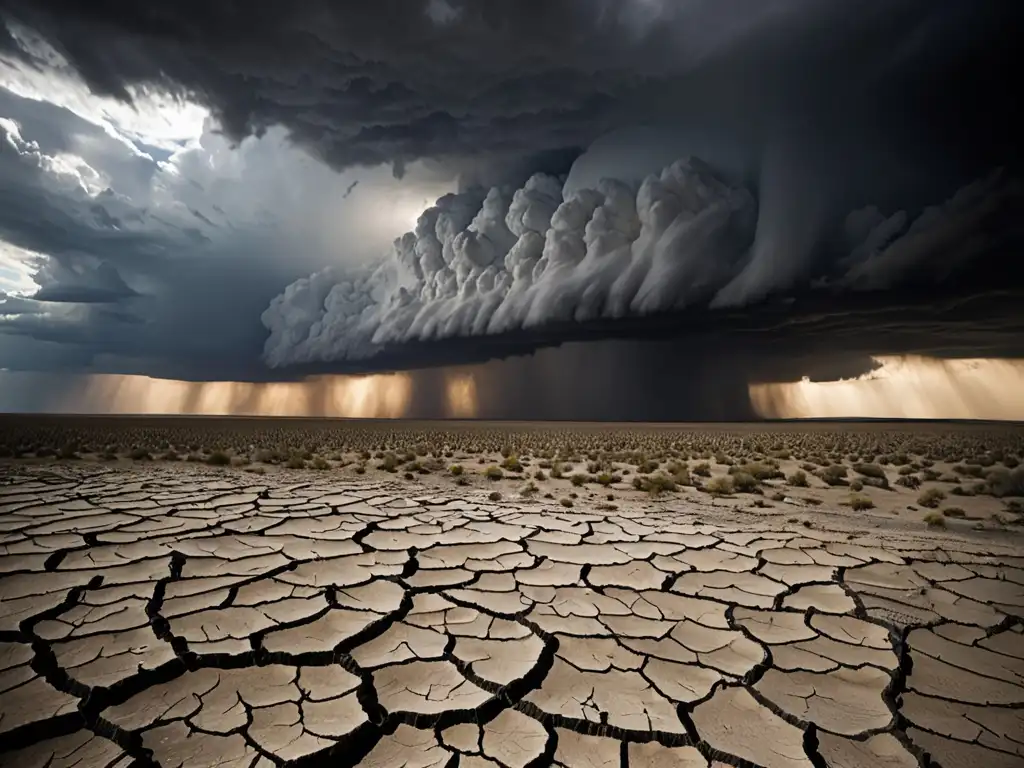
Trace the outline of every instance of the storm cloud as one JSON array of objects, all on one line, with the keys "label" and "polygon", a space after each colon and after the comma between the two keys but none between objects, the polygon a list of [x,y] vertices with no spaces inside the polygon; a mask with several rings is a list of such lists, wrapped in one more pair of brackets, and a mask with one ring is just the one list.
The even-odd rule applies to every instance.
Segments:
[{"label": "storm cloud", "polygon": [[[351,277],[333,268],[292,283],[262,315],[270,334],[264,353],[269,365],[368,359],[389,345],[466,336],[486,336],[567,324],[671,313],[690,308],[744,306],[782,287],[832,292],[893,289],[938,283],[966,270],[976,273],[1024,242],[1024,185],[999,170],[961,189],[947,201],[928,207],[912,220],[904,210],[885,217],[874,207],[850,212],[843,225],[848,248],[809,271],[762,263],[764,218],[777,215],[770,203],[760,207],[750,190],[724,182],[709,165],[690,157],[649,176],[636,188],[621,180],[603,179],[596,188],[564,192],[560,180],[539,173],[513,193],[497,188],[445,196],[420,217],[416,230],[396,240],[388,258],[370,273]],[[1005,281],[1007,274],[991,273],[997,282]]]},{"label": "storm cloud", "polygon": [[[682,381],[689,406],[657,412],[680,418],[731,392],[714,414],[740,413],[745,382],[864,375],[874,354],[1024,355],[1019,343],[1022,227],[1022,118],[1013,107],[1024,6],[1004,2],[769,0],[755,4],[656,0],[385,0],[375,3],[274,3],[0,0],[0,229],[0,367],[78,369],[199,379],[288,379],[309,373],[477,366],[494,414],[651,415],[640,406],[618,411],[622,392],[643,391],[665,404],[672,394],[640,379]],[[196,109],[201,125],[182,132],[168,117]],[[543,381],[551,407],[516,398]],[[670,370],[645,361],[661,357],[684,361]]]}]

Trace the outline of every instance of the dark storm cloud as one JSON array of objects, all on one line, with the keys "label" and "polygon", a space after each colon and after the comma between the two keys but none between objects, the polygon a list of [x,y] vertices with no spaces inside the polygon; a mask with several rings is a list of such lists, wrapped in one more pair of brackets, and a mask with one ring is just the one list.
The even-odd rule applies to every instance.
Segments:
[{"label": "dark storm cloud", "polygon": [[[908,91],[915,103],[899,100],[895,123],[914,131],[913,121],[939,110],[950,97],[978,99],[979,76],[1004,60],[1020,10],[1017,4],[989,0],[973,3],[896,0],[878,4],[773,0],[752,4],[656,0],[556,0],[525,2],[391,0],[369,3],[302,2],[244,4],[194,1],[137,4],[125,1],[3,0],[0,9],[9,21],[35,30],[64,54],[95,91],[129,101],[135,87],[171,88],[209,103],[235,139],[276,124],[286,125],[297,139],[333,165],[406,163],[414,158],[479,155],[514,158],[537,151],[585,145],[610,128],[664,114],[666,104],[690,118],[703,115],[758,131],[781,113],[813,101],[813,115],[871,113],[872,121],[884,115],[874,102]],[[982,119],[960,109],[931,135],[950,146],[961,137],[956,126]],[[7,38],[7,55],[30,56]],[[1003,126],[992,127],[1001,138],[1012,134]]]}]

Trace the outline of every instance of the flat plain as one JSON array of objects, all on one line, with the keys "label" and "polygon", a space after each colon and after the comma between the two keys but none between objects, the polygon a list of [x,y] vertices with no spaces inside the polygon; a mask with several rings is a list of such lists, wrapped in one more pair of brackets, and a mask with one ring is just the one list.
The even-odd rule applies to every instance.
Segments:
[{"label": "flat plain", "polygon": [[900,424],[640,425],[438,423],[223,419],[1,417],[0,422],[0,766],[507,766],[963,767],[1024,765],[1024,469],[1024,431],[1013,425]]}]

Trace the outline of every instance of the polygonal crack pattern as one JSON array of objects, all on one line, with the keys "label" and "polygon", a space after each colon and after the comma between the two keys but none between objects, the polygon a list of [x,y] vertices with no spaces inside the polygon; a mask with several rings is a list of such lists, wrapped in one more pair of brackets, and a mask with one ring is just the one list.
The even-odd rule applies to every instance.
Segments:
[{"label": "polygonal crack pattern", "polygon": [[292,481],[158,467],[141,469],[23,468],[0,484],[0,766],[190,766],[505,766],[723,766],[889,768],[1024,765],[1024,549],[1012,540],[864,533],[835,524],[802,527],[763,517],[751,521],[705,506],[601,512],[564,509],[541,501],[491,502],[482,498],[410,495],[411,485],[372,481]]}]

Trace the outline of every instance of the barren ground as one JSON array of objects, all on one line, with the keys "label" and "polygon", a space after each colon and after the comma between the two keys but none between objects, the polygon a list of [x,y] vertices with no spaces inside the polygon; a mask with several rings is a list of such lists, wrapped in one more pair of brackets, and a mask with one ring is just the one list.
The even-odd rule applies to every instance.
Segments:
[{"label": "barren ground", "polygon": [[403,424],[243,420],[0,418],[0,762],[0,766],[527,766],[944,766],[1024,766],[1024,541],[1020,520],[1022,431],[1016,427],[925,425],[658,426]]}]

